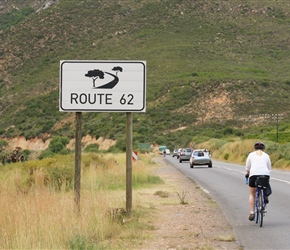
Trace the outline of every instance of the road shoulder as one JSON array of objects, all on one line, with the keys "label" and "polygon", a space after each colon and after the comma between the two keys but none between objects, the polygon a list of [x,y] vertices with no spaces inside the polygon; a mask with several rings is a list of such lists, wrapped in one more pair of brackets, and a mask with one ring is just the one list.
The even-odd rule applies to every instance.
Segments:
[{"label": "road shoulder", "polygon": [[[242,249],[235,240],[235,236],[232,228],[225,218],[223,212],[219,206],[211,199],[209,195],[202,191],[199,186],[171,165],[167,163],[165,159],[161,158],[155,158],[156,163],[158,164],[157,175],[164,180],[165,184],[151,197],[154,203],[156,214],[152,220],[152,226],[156,230],[152,230],[148,238],[146,238],[139,249],[145,250],[162,249]],[[156,195],[159,192],[168,195]]]}]

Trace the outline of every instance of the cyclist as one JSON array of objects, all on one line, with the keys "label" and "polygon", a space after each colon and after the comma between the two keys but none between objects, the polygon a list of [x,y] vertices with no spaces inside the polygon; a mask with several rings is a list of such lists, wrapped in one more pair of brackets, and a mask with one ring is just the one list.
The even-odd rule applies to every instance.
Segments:
[{"label": "cyclist", "polygon": [[[254,220],[255,216],[254,209],[254,203],[256,190],[256,186],[255,184],[257,177],[262,175],[267,177],[270,179],[271,166],[271,162],[270,158],[268,154],[264,152],[265,148],[265,144],[262,142],[255,142],[254,147],[255,151],[251,152],[248,156],[246,162],[246,170],[247,172],[245,176],[247,178],[249,178],[249,200],[250,214],[249,219],[250,221]],[[267,196],[266,202],[268,203],[268,198]]]},{"label": "cyclist", "polygon": [[166,150],[164,148],[163,153],[164,158],[166,155]]}]

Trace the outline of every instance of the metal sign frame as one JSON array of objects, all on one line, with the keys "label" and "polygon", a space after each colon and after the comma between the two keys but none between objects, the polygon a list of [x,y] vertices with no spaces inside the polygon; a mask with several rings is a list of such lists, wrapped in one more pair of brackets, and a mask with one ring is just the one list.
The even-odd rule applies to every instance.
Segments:
[{"label": "metal sign frame", "polygon": [[146,112],[146,61],[103,61],[93,60],[95,61],[83,60],[79,61],[75,60],[64,60],[60,62],[60,111],[69,112]]}]

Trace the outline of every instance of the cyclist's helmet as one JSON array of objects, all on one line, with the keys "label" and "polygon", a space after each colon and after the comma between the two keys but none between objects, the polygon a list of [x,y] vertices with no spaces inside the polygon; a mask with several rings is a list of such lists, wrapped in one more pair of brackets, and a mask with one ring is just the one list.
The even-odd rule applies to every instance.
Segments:
[{"label": "cyclist's helmet", "polygon": [[255,150],[261,149],[262,150],[266,149],[265,148],[265,144],[262,142],[256,142],[254,146]]}]

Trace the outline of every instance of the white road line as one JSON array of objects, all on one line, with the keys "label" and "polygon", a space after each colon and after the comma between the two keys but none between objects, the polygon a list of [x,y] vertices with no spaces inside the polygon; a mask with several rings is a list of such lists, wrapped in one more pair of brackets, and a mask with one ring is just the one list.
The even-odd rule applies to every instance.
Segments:
[{"label": "white road line", "polygon": [[206,189],[200,186],[201,190],[207,194],[210,194],[210,192]]},{"label": "white road line", "polygon": [[[290,185],[290,181],[283,180],[281,179],[275,178],[271,176],[270,178],[271,180],[275,180],[280,182],[285,183],[289,185]],[[240,173],[245,174],[245,171],[241,171],[239,170],[233,169],[226,167],[219,167],[217,168],[221,168],[231,171],[239,172]]]}]

